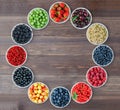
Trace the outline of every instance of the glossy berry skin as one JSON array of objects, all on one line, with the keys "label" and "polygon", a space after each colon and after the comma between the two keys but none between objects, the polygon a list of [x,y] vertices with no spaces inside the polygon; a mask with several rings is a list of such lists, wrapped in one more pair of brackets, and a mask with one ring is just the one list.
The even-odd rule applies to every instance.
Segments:
[{"label": "glossy berry skin", "polygon": [[63,87],[56,87],[58,88],[54,88],[51,93],[50,98],[50,100],[53,106],[55,106],[57,108],[62,108],[66,107],[69,103],[71,98],[70,99],[70,94],[68,90],[69,89],[67,89]]},{"label": "glossy berry skin", "polygon": [[32,33],[32,29],[26,24],[19,24],[15,26],[12,31],[12,38],[15,42],[16,43],[20,44],[24,44],[28,43],[31,39],[33,34]]},{"label": "glossy berry skin", "polygon": [[13,80],[14,82],[17,86],[25,88],[26,87],[32,83],[33,79],[33,74],[31,70],[27,67],[25,67],[23,66],[18,68],[14,71],[13,76]]},{"label": "glossy berry skin", "polygon": [[92,67],[87,71],[86,78],[88,82],[92,87],[96,87],[97,88],[102,86],[106,83],[107,79],[107,73],[102,67],[98,66],[93,66],[95,67]]},{"label": "glossy berry skin", "polygon": [[96,64],[104,67],[104,66],[108,66],[113,60],[114,56],[114,54],[112,50],[109,46],[105,45],[99,45],[101,46],[97,46],[93,51],[93,56],[92,54],[93,60]]}]

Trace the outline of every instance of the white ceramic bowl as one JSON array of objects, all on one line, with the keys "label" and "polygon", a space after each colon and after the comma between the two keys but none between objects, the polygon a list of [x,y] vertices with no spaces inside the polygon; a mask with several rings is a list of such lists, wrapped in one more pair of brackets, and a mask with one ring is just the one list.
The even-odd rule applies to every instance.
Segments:
[{"label": "white ceramic bowl", "polygon": [[72,98],[76,103],[81,104],[85,104],[89,102],[91,100],[93,92],[92,89],[87,83],[83,82],[78,82],[74,84],[71,89],[71,95],[72,97],[72,93],[74,86],[75,86],[80,83],[83,83],[87,85],[91,90],[91,94],[89,98],[90,99],[85,102],[79,102],[76,100]]},{"label": "white ceramic bowl", "polygon": [[[49,98],[49,95],[48,95],[48,98],[43,102],[42,103],[36,103],[32,101],[31,98],[29,97],[29,90],[31,88],[32,85],[34,85],[36,83],[44,84],[47,87],[48,91],[49,89],[48,86],[45,83],[42,82],[35,82],[28,88],[28,93],[27,94],[28,94],[28,97],[31,102],[35,104],[42,104],[45,103],[48,99]],[[50,91],[49,92],[50,92]]]},{"label": "white ceramic bowl", "polygon": [[[89,42],[94,45],[99,45],[103,44],[107,41],[108,37],[109,36],[107,27],[103,24],[101,23],[92,23],[94,24],[90,25],[86,32],[86,36]],[[95,25],[98,24],[105,28],[105,29],[107,33],[106,38],[103,42],[98,44],[91,42],[88,36],[89,32],[88,34],[89,28],[90,28],[94,25]]]},{"label": "white ceramic bowl", "polygon": [[[113,62],[114,58],[114,53],[112,49],[107,45],[101,44],[103,45],[99,45],[95,47],[92,53],[92,59],[93,61],[96,65],[104,67],[109,65]],[[111,50],[112,54],[113,58],[112,56],[111,62],[110,62],[106,65],[101,65],[96,62],[93,56],[94,56],[94,53],[97,48],[101,46],[106,46],[107,47]]]},{"label": "white ceramic bowl", "polygon": [[[15,86],[17,86],[19,88],[27,88],[33,83],[34,79],[34,75],[31,69],[25,66],[21,66],[21,67],[19,67],[15,69],[14,70],[12,74],[12,80]],[[31,71],[32,75],[32,79],[31,83],[24,87],[22,87],[16,84],[13,77],[14,77],[15,71],[20,68],[22,67],[26,68],[30,71]]]},{"label": "white ceramic bowl", "polygon": [[[68,89],[62,86],[58,86],[54,88],[53,88],[50,94],[50,103],[56,108],[63,108],[67,107],[70,103],[71,101],[71,97],[70,93]],[[62,88],[68,91],[70,97],[69,101],[64,107],[60,107],[53,104],[52,101],[51,96],[54,90],[58,89],[56,88]]]},{"label": "white ceramic bowl", "polygon": [[[69,19],[71,14],[71,10],[67,3],[66,3],[62,1],[59,1],[54,3],[50,6],[49,13],[50,18],[54,23],[61,24],[62,24],[68,21]],[[61,2],[65,4],[69,9],[69,15],[65,21],[59,22],[55,22],[52,18],[50,12],[50,11],[55,4],[60,3],[61,3]]]},{"label": "white ceramic bowl", "polygon": [[[99,88],[105,85],[107,81],[108,77],[107,73],[105,69],[99,66],[94,66],[90,68],[89,68],[86,74],[86,80],[89,84],[91,86],[94,88]],[[99,86],[93,86],[88,80],[88,75],[89,71],[93,68],[95,68],[96,67],[100,67],[105,73],[106,78],[105,82],[101,85]]]},{"label": "white ceramic bowl", "polygon": [[[72,24],[74,28],[79,29],[85,29],[90,26],[90,25],[92,22],[92,15],[90,11],[86,8],[82,7],[78,7],[80,8],[77,8],[74,10],[73,11],[70,18],[71,24]],[[89,14],[91,18],[89,24],[83,27],[84,28],[77,27],[75,26],[72,20],[72,16],[75,11],[79,9],[83,9],[86,10]]]},{"label": "white ceramic bowl", "polygon": [[[7,49],[7,51],[5,57],[8,64],[14,67],[18,67],[24,65],[26,63],[27,59],[27,52],[22,46],[18,45],[13,45],[11,46]],[[11,64],[8,60],[7,58],[7,54],[10,48],[11,50],[12,47],[16,47],[14,46],[18,46],[22,48],[25,52],[26,56],[25,61],[21,64],[16,66]]]},{"label": "white ceramic bowl", "polygon": [[[16,25],[12,28],[11,35],[11,37],[14,43],[16,43],[18,45],[25,45],[30,43],[33,38],[33,33],[32,28],[28,25],[24,23],[20,23]],[[27,28],[28,26],[31,31],[31,37],[28,42],[27,42],[23,44],[16,42],[13,37],[13,32],[16,27],[20,25],[24,25],[23,24],[27,26]]]},{"label": "white ceramic bowl", "polygon": [[[49,17],[48,13],[45,9],[37,7],[38,8],[34,8],[28,13],[27,20],[28,24],[35,30],[41,30],[47,27],[47,26],[49,22]],[[40,9],[46,12],[47,14],[48,20],[45,26],[41,28],[36,28],[32,26],[31,25],[29,21],[29,14],[34,10],[36,9]]]}]

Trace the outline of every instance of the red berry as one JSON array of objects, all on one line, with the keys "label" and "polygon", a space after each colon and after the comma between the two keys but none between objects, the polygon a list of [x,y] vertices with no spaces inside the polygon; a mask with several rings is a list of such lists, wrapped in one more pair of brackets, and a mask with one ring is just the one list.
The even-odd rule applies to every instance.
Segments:
[{"label": "red berry", "polygon": [[65,6],[66,5],[62,2],[58,4],[60,5],[60,7],[64,8]]},{"label": "red berry", "polygon": [[56,8],[59,7],[59,4],[58,3],[53,6],[54,7]]},{"label": "red berry", "polygon": [[65,18],[67,18],[69,14],[68,12],[65,12],[64,15]]},{"label": "red berry", "polygon": [[69,12],[69,8],[67,7],[66,7],[63,9],[67,12]]},{"label": "red berry", "polygon": [[55,22],[60,22],[60,19],[59,18],[55,18]]},{"label": "red berry", "polygon": [[58,12],[59,11],[63,9],[60,7],[57,8]]}]

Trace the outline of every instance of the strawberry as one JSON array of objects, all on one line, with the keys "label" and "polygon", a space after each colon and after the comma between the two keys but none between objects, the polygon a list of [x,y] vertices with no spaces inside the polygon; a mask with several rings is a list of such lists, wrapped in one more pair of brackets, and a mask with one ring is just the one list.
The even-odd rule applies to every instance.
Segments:
[{"label": "strawberry", "polygon": [[57,8],[58,12],[59,11],[63,9],[60,7]]},{"label": "strawberry", "polygon": [[51,18],[54,18],[55,16],[55,14],[51,14]]},{"label": "strawberry", "polygon": [[56,17],[55,19],[54,17],[55,22],[60,22],[60,18]]},{"label": "strawberry", "polygon": [[58,4],[60,5],[60,7],[64,8],[65,6],[66,5],[62,2]]},{"label": "strawberry", "polygon": [[63,9],[67,12],[69,12],[69,8],[67,7],[66,7]]},{"label": "strawberry", "polygon": [[65,12],[63,16],[66,18],[68,17],[69,13],[67,12]]},{"label": "strawberry", "polygon": [[65,13],[63,12],[65,11],[61,10],[57,12],[59,13],[57,14],[63,15]]},{"label": "strawberry", "polygon": [[52,9],[50,10],[51,14],[55,14],[56,12],[56,11]]},{"label": "strawberry", "polygon": [[58,2],[57,4],[56,4],[52,7],[58,8],[59,6]]}]

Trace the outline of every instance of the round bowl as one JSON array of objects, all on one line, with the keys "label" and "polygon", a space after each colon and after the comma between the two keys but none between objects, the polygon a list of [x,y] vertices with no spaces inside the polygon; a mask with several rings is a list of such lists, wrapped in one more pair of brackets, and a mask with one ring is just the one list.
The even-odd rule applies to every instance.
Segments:
[{"label": "round bowl", "polygon": [[[47,12],[45,9],[41,8],[34,8],[28,13],[27,20],[28,24],[34,29],[36,30],[40,30],[46,28],[47,24],[48,26],[49,20],[49,16]],[[45,12],[46,13],[47,13],[47,19],[48,19],[45,25],[41,28],[36,28],[31,25],[29,21],[29,17],[30,13],[31,13],[35,10],[38,9],[39,9]]]},{"label": "round bowl", "polygon": [[[74,10],[73,11],[70,18],[71,24],[72,24],[74,28],[79,29],[86,29],[88,26],[89,28],[89,26],[92,22],[92,15],[90,11],[86,8],[82,7],[78,7],[80,8],[77,8]],[[91,18],[89,23],[85,26],[81,28],[80,27],[76,27],[72,20],[73,13],[77,10],[80,10],[78,9],[86,10],[90,16],[90,18]]]},{"label": "round bowl", "polygon": [[[12,45],[12,46],[8,48],[5,56],[6,58],[7,63],[12,66],[15,67],[21,66],[24,65],[27,60],[27,52],[22,46],[18,45]],[[9,62],[7,56],[8,52],[11,48],[16,47],[16,46],[22,48],[24,51],[26,56],[25,60],[22,64],[18,65],[14,65]]]},{"label": "round bowl", "polygon": [[[100,23],[92,23],[94,24],[90,25],[86,32],[86,35],[89,42],[94,45],[99,45],[104,44],[107,40],[109,35],[108,34],[108,30],[106,26],[104,24]],[[106,31],[106,37],[103,42],[96,44],[98,43],[94,43],[90,41],[89,36],[89,30],[92,26],[97,25],[97,24],[103,27]]]},{"label": "round bowl", "polygon": [[[27,88],[32,84],[34,79],[34,75],[31,69],[25,66],[21,66],[21,67],[19,67],[15,69],[14,70],[12,74],[12,80],[15,86],[19,88]],[[22,67],[26,68],[32,73],[32,80],[28,85],[23,87],[16,84],[13,77],[14,77],[15,71],[19,69],[20,68]]]},{"label": "round bowl", "polygon": [[[108,45],[102,44],[103,45],[99,45],[95,47],[92,53],[92,59],[95,64],[99,66],[104,67],[109,65],[113,62],[114,58],[114,52],[113,51]],[[101,65],[96,62],[93,56],[94,56],[94,53],[96,49],[100,47],[101,46],[105,46],[109,48],[110,49],[112,53],[112,57],[111,61],[107,64],[105,65]]]},{"label": "round bowl", "polygon": [[[49,13],[50,18],[54,23],[61,24],[62,24],[68,21],[70,17],[71,13],[71,10],[67,3],[66,3],[62,1],[59,1],[54,3],[50,6]],[[54,5],[59,3],[63,3],[67,6],[69,10],[69,14],[66,20],[65,21],[57,22],[56,21],[52,19],[51,14],[51,12],[50,12]]]},{"label": "round bowl", "polygon": [[[91,100],[93,92],[92,93],[92,89],[87,83],[83,82],[76,82],[78,83],[74,84],[71,90],[71,94],[72,98],[76,103],[81,104],[85,104],[89,102]],[[85,84],[88,88],[89,86],[90,91],[90,95],[89,99],[83,102],[78,101],[73,98],[73,92],[74,87],[75,87],[79,84]],[[77,98],[77,93],[74,97]]]},{"label": "round bowl", "polygon": [[[18,45],[25,45],[30,43],[33,38],[33,33],[32,28],[28,25],[24,23],[20,23],[16,25],[12,28],[11,35],[11,37],[14,43],[16,43]],[[16,27],[20,25],[24,25],[28,27],[31,31],[31,37],[28,42],[27,42],[23,44],[16,42],[13,37],[13,32]]]},{"label": "round bowl", "polygon": [[[90,68],[89,68],[86,74],[86,80],[89,84],[91,86],[94,88],[99,88],[105,85],[107,81],[108,77],[107,73],[105,69],[99,66],[94,66]],[[101,85],[97,86],[92,85],[89,80],[88,75],[91,69],[96,68],[98,67],[101,68],[104,72],[105,73],[105,77],[106,79]]]},{"label": "round bowl", "polygon": [[[41,82],[36,82],[31,85],[31,86],[28,88],[28,97],[31,102],[35,103],[35,104],[42,104],[45,103],[48,99],[49,98],[49,89],[47,85]],[[35,93],[35,89],[34,88],[36,87],[34,86],[34,88],[32,89],[33,85],[35,85],[35,84],[41,84],[45,86],[46,89],[47,89],[48,93],[47,93],[48,96],[46,96],[47,98],[44,100],[44,102],[36,102],[32,100],[30,97],[30,91],[31,89],[33,90],[34,89],[34,96],[36,93]],[[41,94],[43,93],[42,90],[40,89],[41,90],[41,93],[39,93],[39,96],[37,96],[37,98],[39,97],[40,98],[42,96],[43,97],[43,95],[40,95]],[[32,98],[36,98],[31,96]],[[39,91],[36,91],[39,92]],[[41,99],[38,99],[41,100]],[[43,88],[41,87],[41,88]]]},{"label": "round bowl", "polygon": [[[54,90],[53,88],[50,94],[50,103],[56,108],[63,108],[67,107],[70,103],[71,101],[71,97],[70,93],[68,89],[62,86],[57,86],[59,87],[55,87]],[[69,98],[70,96],[69,102],[63,107],[57,106],[54,104],[53,103],[51,97],[53,92],[57,89],[60,88],[65,89],[69,94]]]}]

